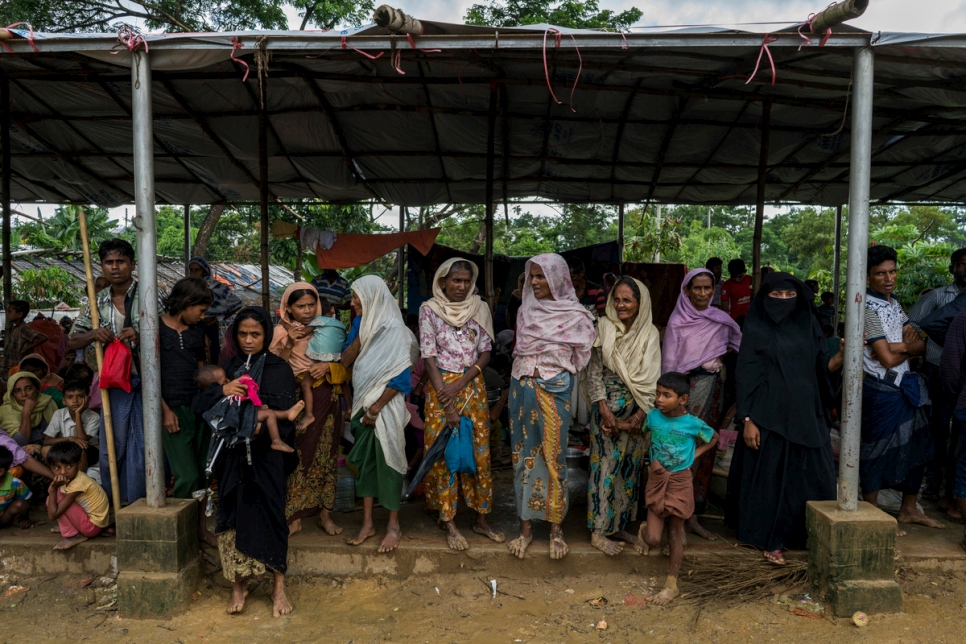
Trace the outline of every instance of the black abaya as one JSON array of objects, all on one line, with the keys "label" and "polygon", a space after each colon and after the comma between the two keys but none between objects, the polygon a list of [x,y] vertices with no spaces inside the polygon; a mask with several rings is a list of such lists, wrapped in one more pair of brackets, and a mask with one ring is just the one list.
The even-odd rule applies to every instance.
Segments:
[{"label": "black abaya", "polygon": [[[275,572],[286,574],[287,567],[288,528],[284,514],[287,476],[297,464],[297,456],[271,449],[271,439],[264,427],[250,444],[251,462],[249,466],[246,446],[242,444],[226,450],[215,468],[215,476],[219,482],[216,534],[236,530],[235,545],[237,551],[262,563]],[[283,360],[268,351],[260,383],[259,395],[263,403],[273,410],[287,410],[296,403],[296,383],[291,367]],[[257,320],[265,330],[265,350],[258,355],[267,351],[271,330],[269,317],[262,308],[252,307],[240,312],[233,329],[238,329],[237,321],[250,317]],[[293,422],[279,419],[277,423],[281,439],[294,449],[295,426]],[[233,380],[248,357],[240,353],[221,366]],[[221,387],[213,385],[199,396],[214,403],[222,397]]]}]

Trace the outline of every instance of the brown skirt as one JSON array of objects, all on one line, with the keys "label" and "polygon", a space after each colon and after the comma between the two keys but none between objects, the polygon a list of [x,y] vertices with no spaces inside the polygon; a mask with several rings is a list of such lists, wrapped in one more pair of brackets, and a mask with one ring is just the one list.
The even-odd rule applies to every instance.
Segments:
[{"label": "brown skirt", "polygon": [[663,518],[671,516],[687,519],[694,513],[694,501],[692,477],[692,473],[690,469],[674,472],[667,472],[657,461],[652,461],[649,467],[647,483],[645,490],[645,499],[648,510]]}]

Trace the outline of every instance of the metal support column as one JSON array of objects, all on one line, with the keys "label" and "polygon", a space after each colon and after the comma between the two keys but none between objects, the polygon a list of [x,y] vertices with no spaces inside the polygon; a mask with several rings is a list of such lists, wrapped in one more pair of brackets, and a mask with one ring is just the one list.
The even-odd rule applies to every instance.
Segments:
[{"label": "metal support column", "polygon": [[259,196],[260,210],[260,256],[262,305],[266,311],[272,312],[270,294],[269,241],[268,184],[267,131],[268,119],[265,107],[265,79],[259,78],[260,105],[258,123]]},{"label": "metal support column", "polygon": [[485,262],[484,271],[486,298],[491,313],[495,312],[496,307],[493,269],[494,253],[494,207],[495,147],[495,132],[497,112],[498,89],[496,84],[491,84],[488,119],[488,132],[486,165],[485,212]]},{"label": "metal support column", "polygon": [[618,210],[618,246],[619,262],[621,267],[620,270],[623,271],[624,254],[624,229],[625,207],[624,203],[620,202]]},{"label": "metal support column", "polygon": [[[406,245],[404,244],[399,247],[397,254],[398,271],[397,276],[397,295],[400,309],[405,311],[405,296],[404,292],[405,288],[405,255]],[[399,232],[402,233],[406,231],[406,224],[408,217],[408,207],[400,206]]]},{"label": "metal support column", "polygon": [[854,82],[851,133],[849,213],[845,325],[845,344],[840,462],[838,488],[838,505],[842,510],[853,511],[857,509],[859,485],[860,438],[862,417],[863,345],[868,240],[874,77],[874,56],[871,47],[856,50],[853,67]]},{"label": "metal support column", "polygon": [[[11,194],[10,111],[10,92],[9,79],[5,75],[0,80],[0,145],[2,145],[2,176],[0,180],[0,191],[2,195],[2,282],[4,311],[9,311],[9,304],[11,300],[12,278],[11,251]],[[7,316],[5,337],[10,339],[10,320]]]},{"label": "metal support column", "polygon": [[772,102],[769,98],[763,103],[763,110],[761,124],[761,139],[756,200],[756,213],[753,237],[753,260],[752,285],[753,293],[757,292],[760,285],[761,265],[761,251],[764,211],[765,185],[770,143],[770,117]]},{"label": "metal support column", "polygon": [[834,316],[833,320],[834,334],[838,334],[839,315],[840,309],[841,267],[841,247],[842,225],[842,205],[836,206],[833,257],[833,272]]},{"label": "metal support column", "polygon": [[187,204],[184,207],[184,257],[185,277],[189,276],[189,264],[191,256],[190,222],[191,218],[191,206]]},{"label": "metal support column", "polygon": [[138,270],[139,278],[138,290],[140,310],[139,328],[140,368],[146,477],[146,503],[151,507],[165,506],[164,461],[162,446],[161,382],[160,375],[158,290],[157,283],[157,244],[153,153],[154,149],[150,58],[147,52],[134,51],[132,57],[132,102],[133,148],[137,241]]}]

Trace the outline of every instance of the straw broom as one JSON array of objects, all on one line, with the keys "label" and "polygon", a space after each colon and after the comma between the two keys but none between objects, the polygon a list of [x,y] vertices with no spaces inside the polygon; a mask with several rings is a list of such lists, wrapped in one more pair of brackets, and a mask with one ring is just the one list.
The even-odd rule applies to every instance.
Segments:
[{"label": "straw broom", "polygon": [[689,557],[690,570],[679,578],[682,592],[681,601],[689,602],[726,599],[744,601],[760,599],[771,594],[771,588],[777,584],[792,585],[804,582],[808,579],[807,562],[802,560],[790,560],[782,567],[766,561],[758,549],[735,546],[731,551],[718,554]]},{"label": "straw broom", "polygon": [[[102,389],[102,402],[111,484],[113,493],[112,495],[115,514],[121,510],[120,491],[109,391]],[[78,215],[85,267],[87,287],[91,320],[93,329],[100,329],[100,323],[95,290],[91,256],[87,225],[86,212],[83,208],[78,208]],[[102,372],[104,357],[104,348],[101,342],[95,340],[95,349],[98,373]]]}]

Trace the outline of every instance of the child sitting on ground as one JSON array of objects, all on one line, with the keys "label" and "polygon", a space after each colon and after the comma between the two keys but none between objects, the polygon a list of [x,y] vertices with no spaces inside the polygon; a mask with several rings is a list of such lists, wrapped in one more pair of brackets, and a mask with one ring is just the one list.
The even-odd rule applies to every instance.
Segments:
[{"label": "child sitting on ground", "polygon": [[[305,351],[306,357],[316,362],[340,362],[342,348],[347,336],[346,328],[343,323],[335,318],[336,309],[334,304],[324,298],[320,298],[320,304],[323,314],[313,319],[307,326],[314,329]],[[302,399],[305,404],[306,414],[299,425],[300,430],[311,425],[315,420],[313,412],[314,406],[313,388],[320,382],[312,379],[308,372],[295,375],[301,389]]]},{"label": "child sitting on ground", "polygon": [[22,528],[28,528],[32,525],[28,518],[29,506],[28,502],[32,495],[27,485],[9,471],[13,463],[14,457],[12,452],[5,447],[0,446],[0,528],[6,527],[16,522]]},{"label": "child sitting on ground", "polygon": [[644,433],[650,432],[650,463],[645,493],[648,520],[639,527],[636,549],[644,555],[652,548],[659,548],[666,520],[668,524],[669,570],[665,586],[660,593],[646,598],[658,605],[666,605],[679,594],[677,578],[683,556],[685,523],[694,511],[694,502],[691,466],[702,454],[715,447],[718,437],[717,432],[697,417],[690,415],[686,408],[690,391],[689,378],[680,372],[667,372],[658,379],[655,406],[647,415]]},{"label": "child sitting on ground", "polygon": [[[305,404],[301,400],[288,410],[282,411],[271,410],[266,406],[262,406],[260,400],[256,398],[251,398],[252,402],[258,406],[256,433],[263,422],[267,426],[271,440],[271,449],[292,454],[294,449],[281,440],[278,429],[277,420],[294,420],[301,412]],[[197,387],[202,391],[214,384],[223,386],[228,383],[227,375],[223,369],[214,365],[206,365],[198,369],[195,378]],[[249,377],[250,385],[255,387],[257,392],[257,386]],[[248,377],[243,375],[242,379]]]},{"label": "child sitting on ground", "polygon": [[63,401],[66,407],[55,411],[44,433],[45,437],[41,453],[45,460],[53,444],[64,442],[73,442],[80,446],[83,451],[79,469],[86,473],[91,465],[97,465],[99,461],[98,441],[99,419],[98,414],[88,409],[89,401],[89,385],[81,380],[68,383],[64,388]]},{"label": "child sitting on ground", "polygon": [[109,500],[101,486],[80,469],[80,462],[84,451],[76,442],[64,441],[52,445],[47,455],[48,463],[55,477],[48,488],[47,509],[49,519],[57,520],[60,532],[64,539],[54,546],[54,550],[65,550],[100,534],[109,524]]}]

